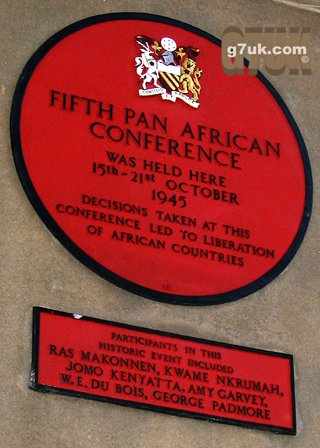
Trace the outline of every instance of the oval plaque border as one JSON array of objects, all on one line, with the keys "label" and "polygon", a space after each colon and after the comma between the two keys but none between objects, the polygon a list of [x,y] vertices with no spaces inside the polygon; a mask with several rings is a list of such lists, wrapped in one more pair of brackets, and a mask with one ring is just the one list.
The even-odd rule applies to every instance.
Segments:
[{"label": "oval plaque border", "polygon": [[100,276],[114,284],[130,292],[146,298],[172,304],[191,305],[195,306],[220,304],[240,299],[253,293],[265,286],[278,276],[287,266],[296,254],[302,242],[308,227],[311,216],[313,190],[312,175],[310,163],[306,147],[303,138],[295,121],[284,101],[273,86],[259,70],[256,76],[273,96],[285,115],[293,131],[299,147],[303,163],[305,178],[305,205],[299,229],[289,249],[274,267],[256,280],[240,288],[222,294],[193,296],[170,294],[153,290],[127,280],[104,267],[81,249],[67,236],[50,214],[40,199],[34,187],[25,163],[20,135],[20,124],[21,108],[25,92],[29,81],[36,67],[48,52],[58,43],[66,37],[79,30],[98,23],[117,20],[138,20],[153,21],[173,25],[202,36],[220,47],[222,42],[217,38],[206,32],[193,26],[177,20],[157,15],[142,13],[111,13],[89,17],[74,23],[59,31],[41,45],[28,61],[21,74],[14,93],[10,119],[10,133],[14,160],[19,177],[25,191],[34,209],[49,230],[71,254],[87,267]]}]

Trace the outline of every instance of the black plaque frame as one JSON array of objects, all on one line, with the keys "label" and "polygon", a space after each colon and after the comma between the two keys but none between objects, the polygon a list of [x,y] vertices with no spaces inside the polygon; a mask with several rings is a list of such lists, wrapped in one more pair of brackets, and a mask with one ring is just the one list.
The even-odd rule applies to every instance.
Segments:
[{"label": "black plaque frame", "polygon": [[46,313],[73,318],[79,318],[79,316],[70,313],[39,307],[33,307],[33,318],[32,361],[31,379],[29,388],[33,390],[48,393],[53,393],[70,396],[89,399],[122,405],[128,407],[184,417],[186,417],[231,425],[241,426],[245,428],[271,431],[279,434],[296,435],[296,421],[295,398],[294,375],[294,364],[293,355],[277,352],[273,352],[254,348],[219,342],[172,333],[145,328],[86,316],[81,316],[81,320],[84,320],[112,326],[145,332],[151,334],[159,335],[197,342],[244,351],[268,355],[276,357],[287,358],[290,363],[291,376],[290,374],[292,401],[292,413],[293,425],[291,429],[278,426],[254,423],[229,418],[215,417],[190,411],[186,411],[148,404],[112,398],[55,387],[39,383],[38,378],[39,345],[40,329],[40,313]]},{"label": "black plaque frame", "polygon": [[20,114],[25,92],[29,81],[37,65],[50,50],[54,46],[63,39],[78,30],[102,22],[118,20],[137,20],[154,21],[168,24],[185,29],[201,36],[221,47],[221,41],[208,33],[190,25],[176,20],[156,15],[141,13],[113,13],[90,17],[72,24],[58,32],[45,42],[33,55],[24,68],[17,84],[13,99],[10,122],[11,138],[14,159],[20,180],[29,199],[35,210],[49,230],[62,244],[66,249],[82,263],[97,274],[114,284],[128,291],[147,298],[174,304],[191,305],[205,305],[218,304],[233,301],[245,297],[262,288],[274,279],[285,269],[297,252],[303,240],[310,220],[312,208],[312,195],[313,189],[311,168],[307,151],[302,136],[294,119],[285,103],[277,91],[260,71],[256,75],[272,95],[282,109],[295,135],[300,151],[304,167],[306,185],[305,206],[299,229],[291,245],[286,253],[273,268],[256,280],[240,288],[222,294],[193,296],[179,295],[156,291],[132,282],[116,274],[97,262],[77,246],[63,231],[48,211],[38,195],[27,170],[23,155],[23,150],[20,135]]}]

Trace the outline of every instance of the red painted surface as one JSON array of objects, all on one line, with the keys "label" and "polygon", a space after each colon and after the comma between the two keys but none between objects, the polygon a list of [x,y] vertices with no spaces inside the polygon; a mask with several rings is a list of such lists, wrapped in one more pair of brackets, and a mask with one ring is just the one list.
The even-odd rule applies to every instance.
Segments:
[{"label": "red painted surface", "polygon": [[213,343],[198,341],[173,335],[158,334],[151,331],[127,328],[113,324],[40,311],[39,318],[40,322],[37,373],[37,385],[50,387],[78,393],[118,400],[151,407],[155,406],[179,412],[205,416],[221,419],[230,419],[240,422],[283,428],[289,430],[294,427],[290,356],[256,351],[235,346],[230,347]]},{"label": "red painted surface", "polygon": [[[302,219],[305,203],[305,177],[302,159],[294,133],[284,113],[270,92],[258,78],[245,75],[227,76],[222,69],[220,47],[203,37],[174,25],[131,19],[101,23],[81,29],[58,42],[38,64],[28,84],[22,104],[20,129],[23,155],[30,178],[45,208],[61,229],[86,255],[113,273],[139,286],[162,293],[191,296],[223,294],[246,286],[264,276],[282,259],[294,241]],[[143,34],[159,40],[165,36],[175,39],[178,45],[189,45],[201,49],[196,65],[203,70],[201,78],[200,107],[195,109],[181,101],[165,101],[159,96],[141,97],[138,93],[141,83],[136,72],[135,58],[141,54],[134,36]],[[142,149],[132,142],[127,145],[122,135],[128,129],[152,141],[148,149]],[[197,160],[198,145],[217,154],[220,161]],[[96,106],[100,100],[105,105],[113,105],[112,114],[104,111],[99,118]],[[180,153],[168,150],[168,139],[178,141]],[[157,124],[153,130],[153,113],[166,125],[166,131]],[[166,192],[167,199],[164,205],[153,190]],[[219,140],[209,141],[212,129],[220,131]],[[107,151],[119,154],[117,163],[110,162]],[[77,95],[74,111],[70,110],[70,95]],[[265,147],[266,140],[279,149],[279,154]],[[134,116],[126,121],[126,108],[131,109]],[[95,132],[100,138],[90,133],[90,126],[97,122]],[[155,148],[155,138],[161,137],[162,147]],[[107,172],[103,176],[99,164],[108,165]],[[107,131],[112,125],[113,140],[107,137]],[[88,103],[82,97],[94,100],[88,113]],[[63,106],[63,93],[67,94],[67,108]],[[232,202],[230,193],[235,194],[237,199]],[[199,128],[205,133],[199,137]],[[188,123],[192,130],[185,131]],[[175,193],[177,198],[168,201]],[[151,163],[154,169],[145,167]]]}]

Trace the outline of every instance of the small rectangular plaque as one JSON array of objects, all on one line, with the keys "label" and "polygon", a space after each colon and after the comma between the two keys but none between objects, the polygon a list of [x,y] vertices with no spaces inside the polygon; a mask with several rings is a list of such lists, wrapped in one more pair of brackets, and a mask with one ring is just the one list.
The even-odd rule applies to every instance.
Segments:
[{"label": "small rectangular plaque", "polygon": [[293,363],[292,355],[273,352],[199,339],[116,323],[88,317],[35,307],[33,325],[33,359],[31,389],[93,399],[149,410],[272,431],[280,433],[294,435],[296,431],[294,396]]}]

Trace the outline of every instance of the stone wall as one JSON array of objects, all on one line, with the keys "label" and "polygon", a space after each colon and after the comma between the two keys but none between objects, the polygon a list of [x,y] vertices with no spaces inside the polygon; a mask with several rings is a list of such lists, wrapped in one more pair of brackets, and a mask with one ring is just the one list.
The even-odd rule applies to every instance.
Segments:
[{"label": "stone wall", "polygon": [[[316,13],[268,1],[230,0],[178,1],[92,0],[10,0],[0,4],[1,30],[1,139],[1,246],[2,252],[1,277],[1,394],[0,447],[109,447],[174,448],[191,447],[241,448],[252,446],[259,448],[279,447],[316,448],[319,444],[319,359],[318,355],[320,274],[319,267],[319,210],[318,193],[320,161],[318,142],[318,114],[320,16]],[[312,76],[291,76],[287,73],[273,77],[266,75],[286,102],[300,129],[308,149],[314,180],[314,209],[308,232],[298,253],[283,273],[263,289],[239,301],[215,306],[199,307],[176,306],[148,300],[128,293],[100,278],[72,257],[44,226],[30,204],[19,181],[12,157],[9,130],[9,120],[12,95],[19,76],[26,62],[36,49],[53,34],[68,25],[88,16],[121,11],[144,12],[166,16],[192,24],[219,38],[228,26],[234,25],[240,28],[255,26],[311,26],[312,36],[309,50],[312,57]],[[297,424],[297,436],[289,436],[166,415],[77,398],[40,394],[28,389],[31,360],[32,306],[40,306],[196,337],[293,354],[295,360]]]}]

